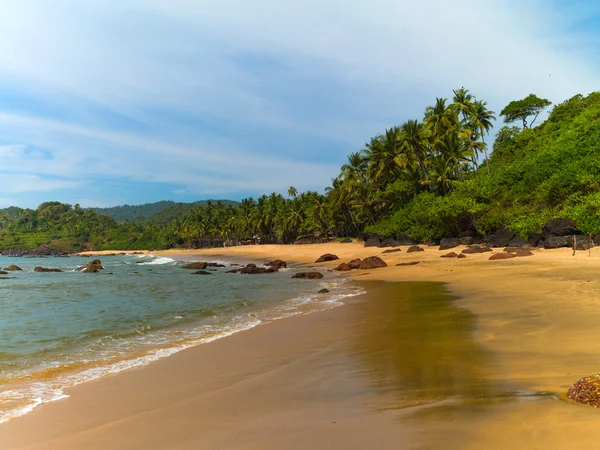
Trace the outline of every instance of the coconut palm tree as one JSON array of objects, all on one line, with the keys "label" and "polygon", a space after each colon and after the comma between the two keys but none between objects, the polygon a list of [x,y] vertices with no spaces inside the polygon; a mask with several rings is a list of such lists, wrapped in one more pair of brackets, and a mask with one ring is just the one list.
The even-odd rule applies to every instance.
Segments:
[{"label": "coconut palm tree", "polygon": [[488,110],[486,101],[479,100],[481,101],[475,101],[472,106],[470,116],[470,121],[477,130],[478,128],[483,144],[482,148],[484,152],[486,160],[486,165],[489,174],[489,162],[487,154],[487,146],[484,139],[484,136],[493,126],[492,120],[496,120],[494,111]]}]

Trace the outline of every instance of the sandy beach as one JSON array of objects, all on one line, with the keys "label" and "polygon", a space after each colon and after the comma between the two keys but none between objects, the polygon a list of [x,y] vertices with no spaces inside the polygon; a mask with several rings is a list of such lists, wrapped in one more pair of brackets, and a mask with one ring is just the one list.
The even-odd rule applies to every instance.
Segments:
[{"label": "sandy beach", "polygon": [[[363,247],[361,243],[332,243],[300,246],[254,246],[204,250],[150,252],[185,259],[271,260],[281,258],[298,267],[334,268],[341,261],[313,264],[322,253],[335,253],[342,261],[376,255],[387,261],[389,267],[350,273],[368,293],[347,300],[345,306],[312,314],[279,320],[214,342],[189,349],[140,369],[92,382],[68,390],[70,398],[40,406],[31,413],[0,426],[0,448],[5,449],[213,449],[236,448],[242,449],[487,448],[594,448],[600,441],[597,432],[599,411],[564,401],[566,390],[577,378],[600,371],[600,279],[600,248],[572,255],[572,250],[534,250],[534,256],[489,262],[489,253],[470,255],[464,259],[445,259],[437,248],[425,247],[425,252],[382,254],[383,249]],[[443,302],[434,309],[426,309],[432,298]],[[417,266],[395,266],[408,261],[419,261]],[[429,368],[442,368],[437,374]]]}]

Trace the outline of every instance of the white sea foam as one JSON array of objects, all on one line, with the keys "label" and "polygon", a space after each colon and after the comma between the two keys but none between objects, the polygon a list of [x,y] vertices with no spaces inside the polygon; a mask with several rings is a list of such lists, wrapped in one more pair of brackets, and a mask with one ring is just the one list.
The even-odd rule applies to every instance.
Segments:
[{"label": "white sea foam", "polygon": [[150,260],[150,261],[137,263],[140,265],[162,265],[174,263],[175,261],[174,259],[167,257],[151,257],[154,258]]}]

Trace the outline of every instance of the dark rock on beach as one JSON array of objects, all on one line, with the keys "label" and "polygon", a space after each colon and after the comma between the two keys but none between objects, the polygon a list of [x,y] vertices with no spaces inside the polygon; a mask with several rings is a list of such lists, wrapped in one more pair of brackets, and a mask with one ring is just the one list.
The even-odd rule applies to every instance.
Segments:
[{"label": "dark rock on beach", "polygon": [[459,240],[460,244],[463,245],[469,245],[473,244],[473,240],[474,240],[473,236],[467,236],[463,237],[460,237]]},{"label": "dark rock on beach", "polygon": [[600,374],[593,374],[580,379],[569,388],[567,393],[567,397],[574,402],[598,408],[600,407]]},{"label": "dark rock on beach", "polygon": [[338,271],[348,271],[353,270],[353,267],[346,263],[342,263],[337,267],[333,270]]},{"label": "dark rock on beach", "polygon": [[380,246],[381,248],[390,247],[396,247],[400,246],[400,243],[396,240],[392,238],[387,238],[380,242],[379,248]]},{"label": "dark rock on beach", "polygon": [[319,289],[318,294],[325,294],[331,292],[327,289],[325,288],[320,290]]},{"label": "dark rock on beach", "polygon": [[500,260],[511,259],[515,257],[515,254],[513,253],[508,253],[504,252],[506,253],[497,253],[491,256],[490,256],[489,260]]},{"label": "dark rock on beach", "polygon": [[445,250],[449,249],[454,248],[460,245],[460,240],[457,238],[443,238],[442,240],[441,238],[439,250]]},{"label": "dark rock on beach", "polygon": [[22,271],[23,269],[18,266],[13,264],[14,265],[9,265],[8,267],[3,270],[7,271]]},{"label": "dark rock on beach", "polygon": [[42,273],[53,272],[55,273],[62,272],[62,270],[54,268],[47,268],[39,267],[39,266],[34,268],[34,272],[38,272]]},{"label": "dark rock on beach", "polygon": [[396,239],[398,245],[408,246],[412,245],[416,245],[420,242],[407,235],[398,235]]},{"label": "dark rock on beach", "polygon": [[223,264],[212,262],[208,262],[207,264],[207,268],[208,267],[220,268],[227,267]]},{"label": "dark rock on beach", "polygon": [[569,236],[563,236],[547,235],[544,241],[544,249],[554,249],[564,247],[569,247]]},{"label": "dark rock on beach", "polygon": [[396,266],[410,266],[417,265],[421,262],[417,261],[413,261],[409,262],[405,262],[396,264]]},{"label": "dark rock on beach", "polygon": [[401,249],[397,248],[398,249],[391,249],[385,250],[381,253],[383,254],[387,254],[392,253],[401,252]]},{"label": "dark rock on beach", "polygon": [[362,260],[358,268],[363,270],[379,268],[385,267],[388,265],[382,259],[376,256],[371,256]]},{"label": "dark rock on beach", "polygon": [[337,260],[340,258],[336,255],[328,253],[326,253],[319,257],[315,262],[316,263],[326,262],[331,261]]},{"label": "dark rock on beach", "polygon": [[493,247],[504,247],[508,246],[510,241],[515,237],[515,233],[509,230],[503,229],[498,229],[490,238],[490,242]]},{"label": "dark rock on beach", "polygon": [[381,243],[381,241],[379,237],[377,236],[372,236],[365,240],[365,242],[364,246],[367,247],[379,247]]},{"label": "dark rock on beach", "polygon": [[540,233],[529,233],[527,241],[527,244],[531,246],[532,247],[536,247],[542,238],[542,234]]},{"label": "dark rock on beach", "polygon": [[416,245],[415,245],[413,246],[412,246],[407,249],[407,253],[418,252],[423,252],[424,250],[424,249]]},{"label": "dark rock on beach", "polygon": [[573,248],[576,241],[576,250],[587,250],[590,248],[594,247],[594,242],[589,236],[585,235],[577,235],[573,236],[568,236],[568,247]]},{"label": "dark rock on beach", "polygon": [[323,278],[323,274],[319,272],[314,271],[312,272],[300,272],[295,274],[290,278],[305,279],[321,279]]},{"label": "dark rock on beach", "polygon": [[457,257],[459,259],[463,259],[467,257],[466,255],[461,253],[462,254],[458,254]]},{"label": "dark rock on beach", "polygon": [[197,270],[201,270],[206,269],[206,268],[208,265],[208,263],[206,262],[191,262],[181,267],[185,269]]},{"label": "dark rock on beach", "polygon": [[440,257],[445,258],[457,258],[458,256],[458,254],[454,252],[450,252],[445,254],[440,256]]},{"label": "dark rock on beach", "polygon": [[465,254],[477,254],[481,253],[492,252],[491,248],[485,246],[471,245],[463,250],[462,253]]},{"label": "dark rock on beach", "polygon": [[352,243],[352,239],[348,237],[343,239],[339,242],[342,243]]},{"label": "dark rock on beach", "polygon": [[518,235],[514,237],[509,241],[508,246],[513,247],[522,247],[528,244],[527,243],[527,242],[519,236]]},{"label": "dark rock on beach", "polygon": [[559,236],[567,236],[571,235],[576,234],[576,223],[574,220],[566,218],[552,218],[544,225],[542,235],[545,240],[548,235]]}]

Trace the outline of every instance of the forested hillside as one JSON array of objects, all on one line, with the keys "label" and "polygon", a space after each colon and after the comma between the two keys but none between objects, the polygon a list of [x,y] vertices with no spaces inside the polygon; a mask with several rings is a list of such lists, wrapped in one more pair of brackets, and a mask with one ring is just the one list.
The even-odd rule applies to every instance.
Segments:
[{"label": "forested hillside", "polygon": [[[278,243],[309,242],[333,237],[360,236],[366,231],[386,237],[405,235],[421,240],[455,236],[463,232],[484,235],[499,229],[508,229],[526,238],[529,233],[541,231],[544,223],[553,216],[575,219],[580,233],[600,234],[600,92],[585,97],[578,95],[552,108],[547,119],[534,128],[536,120],[551,103],[534,95],[510,103],[497,115],[465,89],[457,89],[451,100],[439,98],[425,110],[423,117],[389,128],[349,155],[339,174],[324,192],[298,192],[292,185],[285,196],[277,193],[244,199],[241,203],[206,201],[194,205],[163,202],[136,207],[128,206],[99,210],[89,210],[53,202],[44,203],[35,210],[11,208],[0,211],[0,248],[32,248],[42,246],[65,249],[127,249],[213,246],[254,238],[258,241]],[[494,124],[501,119],[510,124],[498,130],[489,159],[486,137]]]}]

